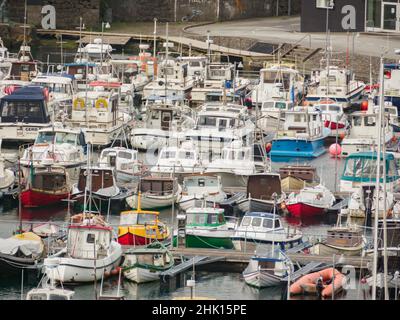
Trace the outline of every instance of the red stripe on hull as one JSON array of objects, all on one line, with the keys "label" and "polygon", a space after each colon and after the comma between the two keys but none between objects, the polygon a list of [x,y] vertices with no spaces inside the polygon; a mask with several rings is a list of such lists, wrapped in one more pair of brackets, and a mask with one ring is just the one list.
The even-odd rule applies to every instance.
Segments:
[{"label": "red stripe on hull", "polygon": [[146,245],[151,243],[155,241],[154,239],[147,238],[129,233],[118,237],[118,243],[122,245],[137,245],[141,246],[142,245]]},{"label": "red stripe on hull", "polygon": [[297,203],[295,204],[287,205],[287,208],[291,215],[295,217],[311,217],[319,215],[321,215],[325,212],[323,208],[316,207],[302,203]]},{"label": "red stripe on hull", "polygon": [[26,190],[22,192],[21,193],[21,202],[24,207],[36,207],[52,205],[56,204],[60,202],[64,199],[68,199],[68,193],[62,194],[51,194],[39,192],[31,190]]}]

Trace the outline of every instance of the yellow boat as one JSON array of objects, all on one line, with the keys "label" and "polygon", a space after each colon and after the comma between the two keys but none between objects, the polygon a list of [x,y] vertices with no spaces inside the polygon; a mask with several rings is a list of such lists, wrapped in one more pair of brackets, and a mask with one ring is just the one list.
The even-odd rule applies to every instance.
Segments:
[{"label": "yellow boat", "polygon": [[139,191],[137,210],[133,210],[121,212],[120,225],[118,228],[118,242],[122,245],[135,245],[133,246],[147,245],[155,241],[163,241],[169,238],[170,234],[170,231],[166,224],[159,220],[159,212],[155,211],[147,211],[141,209],[140,200],[141,195]]}]

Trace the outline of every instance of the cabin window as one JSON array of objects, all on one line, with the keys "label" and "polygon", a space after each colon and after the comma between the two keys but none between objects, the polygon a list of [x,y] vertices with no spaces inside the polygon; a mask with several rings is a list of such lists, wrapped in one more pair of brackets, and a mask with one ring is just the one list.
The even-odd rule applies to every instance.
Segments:
[{"label": "cabin window", "polygon": [[68,144],[73,144],[73,146],[76,142],[76,134],[74,133],[66,133],[60,132],[56,134],[56,143],[59,144],[67,143]]},{"label": "cabin window", "polygon": [[86,242],[90,244],[96,243],[95,242],[95,234],[93,234],[89,233],[88,235],[87,233],[87,238]]},{"label": "cabin window", "polygon": [[190,61],[190,66],[193,67],[200,67],[201,65],[199,61]]},{"label": "cabin window", "polygon": [[138,214],[138,223],[139,225],[150,224],[154,224],[157,219],[157,215],[153,214]]},{"label": "cabin window", "polygon": [[295,114],[294,117],[294,122],[302,122],[302,115],[300,114]]},{"label": "cabin window", "polygon": [[261,226],[261,223],[262,219],[260,218],[253,218],[252,225],[253,227],[257,227]]},{"label": "cabin window", "polygon": [[31,295],[30,294],[30,299],[28,300],[47,300],[47,294],[43,293],[36,293]]},{"label": "cabin window", "polygon": [[217,224],[218,222],[218,216],[216,215],[209,215],[209,219],[208,223],[211,224]]},{"label": "cabin window", "polygon": [[159,112],[155,111],[154,110],[151,114],[151,118],[154,119],[159,119]]},{"label": "cabin window", "polygon": [[166,159],[175,158],[176,156],[176,152],[174,151],[164,151],[161,156],[162,159]]},{"label": "cabin window", "polygon": [[275,228],[280,228],[280,222],[277,218],[275,221]]},{"label": "cabin window", "polygon": [[266,218],[267,219],[263,219],[263,227],[268,229],[272,229],[273,226],[272,219]]},{"label": "cabin window", "polygon": [[35,142],[36,144],[45,143],[53,143],[55,135],[55,132],[40,132]]},{"label": "cabin window", "polygon": [[194,159],[194,153],[192,152],[185,151],[187,152],[180,152],[179,154],[179,158],[182,159]]},{"label": "cabin window", "polygon": [[200,117],[200,119],[199,124],[203,126],[216,126],[216,118],[212,117],[205,117],[204,116]]},{"label": "cabin window", "polygon": [[66,184],[65,176],[64,175],[48,174],[38,174],[33,176],[32,184],[32,188],[37,189],[47,190],[51,191],[58,190],[64,187]]},{"label": "cabin window", "polygon": [[200,187],[204,187],[205,185],[205,179],[199,179],[198,182],[198,186]]},{"label": "cabin window", "polygon": [[188,215],[187,213],[187,224],[194,224],[203,225],[207,223],[207,214],[193,214],[189,213]]},{"label": "cabin window", "polygon": [[1,117],[10,117],[14,119],[17,118],[21,121],[28,117],[28,122],[44,122],[42,118],[42,101],[4,101],[2,106],[2,110]]},{"label": "cabin window", "polygon": [[121,151],[118,153],[118,157],[129,160],[133,159],[132,158],[132,154],[128,152]]},{"label": "cabin window", "polygon": [[[265,109],[270,109],[274,108],[274,102],[264,102],[262,106],[263,111]],[[278,109],[278,102],[276,106]]]},{"label": "cabin window", "polygon": [[375,117],[365,117],[365,118],[364,122],[365,126],[375,126]]},{"label": "cabin window", "polygon": [[361,126],[362,124],[362,118],[360,117],[354,117],[353,120],[353,125],[356,126]]},{"label": "cabin window", "polygon": [[54,294],[50,294],[49,296],[49,300],[68,300],[68,298],[66,296]]},{"label": "cabin window", "polygon": [[241,224],[244,228],[245,227],[249,226],[251,221],[251,217],[244,217]]},{"label": "cabin window", "polygon": [[340,107],[336,105],[330,105],[329,108],[330,112],[331,111],[339,112],[340,111]]},{"label": "cabin window", "polygon": [[312,115],[313,122],[314,121],[318,120],[317,119],[317,115]]}]

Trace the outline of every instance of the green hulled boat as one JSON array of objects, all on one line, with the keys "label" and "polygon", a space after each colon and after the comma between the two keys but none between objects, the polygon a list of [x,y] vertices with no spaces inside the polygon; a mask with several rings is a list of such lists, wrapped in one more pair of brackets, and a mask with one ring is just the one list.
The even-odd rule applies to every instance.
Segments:
[{"label": "green hulled boat", "polygon": [[[218,208],[192,208],[186,211],[186,247],[191,248],[210,248],[215,249],[219,248],[232,249],[233,245],[231,238],[235,231],[237,224],[237,219],[233,217],[228,217],[224,216],[224,209]],[[174,239],[174,246],[176,246],[176,233]]]}]

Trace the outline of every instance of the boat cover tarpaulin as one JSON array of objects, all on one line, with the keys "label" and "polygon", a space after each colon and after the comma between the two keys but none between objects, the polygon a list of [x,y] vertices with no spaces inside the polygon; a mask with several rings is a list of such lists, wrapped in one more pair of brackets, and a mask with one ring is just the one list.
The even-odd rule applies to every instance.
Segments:
[{"label": "boat cover tarpaulin", "polygon": [[43,251],[43,244],[41,238],[32,233],[26,233],[20,236],[19,235],[15,236],[5,239],[0,238],[0,253],[5,254],[11,255],[15,255],[19,251],[27,257],[37,257],[41,255]]}]

